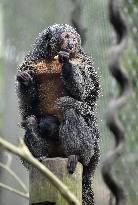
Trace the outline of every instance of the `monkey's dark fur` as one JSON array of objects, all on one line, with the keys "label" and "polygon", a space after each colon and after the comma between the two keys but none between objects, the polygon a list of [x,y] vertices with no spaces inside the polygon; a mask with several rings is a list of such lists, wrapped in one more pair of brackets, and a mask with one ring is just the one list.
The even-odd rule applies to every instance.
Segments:
[{"label": "monkey's dark fur", "polygon": [[23,64],[18,68],[17,77],[17,90],[22,118],[22,125],[25,129],[25,134],[24,141],[34,156],[38,158],[45,156],[50,157],[68,157],[68,164],[67,168],[70,173],[74,172],[77,162],[80,161],[83,166],[83,205],[90,205],[94,204],[93,194],[91,186],[91,178],[93,176],[99,157],[99,149],[98,145],[99,139],[99,135],[94,114],[95,103],[97,99],[99,91],[99,83],[97,74],[89,57],[86,55],[81,47],[81,40],[79,35],[70,25],[60,25],[56,24],[44,30],[38,37],[30,52],[25,58]]}]

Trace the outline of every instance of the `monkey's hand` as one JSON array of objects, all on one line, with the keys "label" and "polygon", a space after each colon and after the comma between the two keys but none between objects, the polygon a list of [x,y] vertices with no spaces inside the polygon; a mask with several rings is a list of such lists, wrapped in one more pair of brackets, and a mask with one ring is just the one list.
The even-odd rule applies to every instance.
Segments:
[{"label": "monkey's hand", "polygon": [[33,80],[33,79],[30,73],[26,71],[18,71],[17,76],[16,78],[18,82],[27,86],[31,83],[30,82],[34,81]]},{"label": "monkey's hand", "polygon": [[59,54],[58,58],[59,56],[59,62],[63,64],[65,63],[69,63],[69,53],[65,51],[60,51]]}]

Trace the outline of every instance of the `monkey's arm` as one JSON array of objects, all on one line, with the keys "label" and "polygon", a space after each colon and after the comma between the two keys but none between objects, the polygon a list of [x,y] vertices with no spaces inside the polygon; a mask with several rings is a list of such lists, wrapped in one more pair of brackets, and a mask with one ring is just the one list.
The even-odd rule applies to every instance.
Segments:
[{"label": "monkey's arm", "polygon": [[16,87],[17,93],[19,100],[19,106],[22,114],[23,120],[27,117],[31,115],[36,115],[36,110],[34,108],[37,103],[38,98],[36,84],[35,79],[33,75],[30,70],[25,67],[24,69],[24,63],[19,69],[16,76]]},{"label": "monkey's arm", "polygon": [[85,68],[81,68],[81,65],[76,65],[72,64],[69,60],[69,55],[67,52],[63,51],[59,52],[59,61],[63,64],[62,69],[62,74],[61,76],[65,87],[69,93],[72,97],[78,99],[76,100],[81,100],[86,101],[84,100],[90,96],[90,95],[95,96],[95,100],[94,98],[93,101],[96,101],[96,96],[98,96],[99,86],[99,81],[96,73],[93,67],[88,65],[89,66],[85,66]]}]

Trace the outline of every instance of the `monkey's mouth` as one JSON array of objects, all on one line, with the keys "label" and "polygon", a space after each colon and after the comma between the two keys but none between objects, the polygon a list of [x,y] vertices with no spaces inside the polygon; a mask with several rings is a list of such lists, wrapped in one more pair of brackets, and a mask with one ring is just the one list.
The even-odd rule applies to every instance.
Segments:
[{"label": "monkey's mouth", "polygon": [[74,44],[70,43],[68,43],[68,46],[69,50],[73,50],[74,46]]}]

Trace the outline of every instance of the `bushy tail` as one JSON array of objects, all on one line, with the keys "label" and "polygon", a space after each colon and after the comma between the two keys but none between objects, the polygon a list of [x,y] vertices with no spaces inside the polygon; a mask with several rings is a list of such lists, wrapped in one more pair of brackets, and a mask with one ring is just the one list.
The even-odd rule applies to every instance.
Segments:
[{"label": "bushy tail", "polygon": [[84,166],[83,169],[83,182],[82,180],[83,188],[82,186],[83,192],[83,205],[93,205],[95,204],[94,199],[94,193],[92,187],[92,178],[94,177],[94,173],[99,160],[99,153],[100,153],[99,149],[98,142],[96,142],[94,147],[95,151],[94,149],[95,152],[90,161],[88,165],[89,166]]}]

